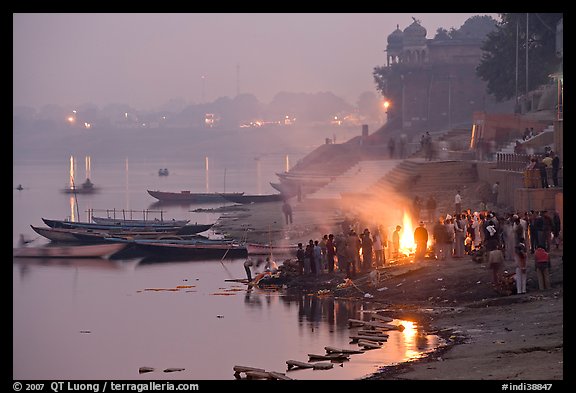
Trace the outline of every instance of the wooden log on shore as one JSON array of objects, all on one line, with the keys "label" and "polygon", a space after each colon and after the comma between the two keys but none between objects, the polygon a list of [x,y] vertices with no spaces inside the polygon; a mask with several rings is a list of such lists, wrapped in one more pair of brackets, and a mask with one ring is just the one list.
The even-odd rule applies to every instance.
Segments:
[{"label": "wooden log on shore", "polygon": [[378,320],[384,322],[392,322],[394,319],[390,317],[384,316],[377,313],[375,313],[371,315],[371,316],[373,320]]},{"label": "wooden log on shore", "polygon": [[257,372],[265,372],[265,370],[264,369],[247,366],[236,365],[233,367],[234,373],[234,377],[237,379],[241,379],[241,373],[252,372],[252,371]]},{"label": "wooden log on shore", "polygon": [[366,349],[377,349],[381,348],[381,343],[369,340],[361,339],[363,340],[358,340],[358,345],[361,346]]},{"label": "wooden log on shore", "polygon": [[354,319],[350,319],[348,320],[350,328],[351,327],[358,326],[363,326],[372,327],[380,329],[389,330],[397,329],[397,325],[393,325],[391,324],[373,321],[366,321]]},{"label": "wooden log on shore", "polygon": [[274,371],[269,371],[268,373],[271,378],[272,376],[272,379],[281,380],[292,380],[292,378],[288,377],[286,374]]},{"label": "wooden log on shore", "polygon": [[319,360],[346,360],[350,359],[348,354],[338,353],[330,353],[325,355],[317,354],[308,354],[309,358],[309,361],[313,361],[314,359]]},{"label": "wooden log on shore", "polygon": [[334,364],[329,362],[322,362],[320,363],[316,363],[313,365],[313,369],[316,370],[324,370],[333,368]]},{"label": "wooden log on shore", "polygon": [[372,335],[368,336],[364,335],[352,335],[348,337],[353,341],[356,341],[364,339],[365,340],[375,341],[382,342],[386,342],[388,338],[388,336],[380,336]]},{"label": "wooden log on shore", "polygon": [[241,373],[244,373],[246,375],[246,379],[257,379],[280,380],[289,380],[293,379],[285,375],[287,374],[274,371],[266,371],[263,369],[254,367],[246,366],[241,366],[237,365],[233,367],[234,372],[234,377],[237,379],[241,379]]},{"label": "wooden log on shore", "polygon": [[404,326],[400,324],[396,324],[382,323],[378,321],[375,322],[379,324],[378,327],[378,329],[392,330],[397,330],[402,331],[404,330]]},{"label": "wooden log on shore", "polygon": [[358,331],[357,329],[357,334],[362,335],[370,335],[389,336],[381,330],[375,329],[359,329]]},{"label": "wooden log on shore", "polygon": [[326,346],[325,349],[327,353],[334,353],[353,354],[359,354],[364,353],[364,352],[360,350],[348,349],[339,348],[328,346]]},{"label": "wooden log on shore", "polygon": [[236,372],[255,371],[259,371],[264,372],[265,370],[261,368],[252,367],[248,366],[235,365],[232,369]]},{"label": "wooden log on shore", "polygon": [[264,371],[259,371],[254,370],[250,371],[245,371],[244,374],[246,375],[246,379],[270,379],[270,376],[268,372]]},{"label": "wooden log on shore", "polygon": [[296,360],[287,360],[286,363],[288,367],[288,370],[291,370],[293,368],[312,368],[315,366],[312,364]]}]

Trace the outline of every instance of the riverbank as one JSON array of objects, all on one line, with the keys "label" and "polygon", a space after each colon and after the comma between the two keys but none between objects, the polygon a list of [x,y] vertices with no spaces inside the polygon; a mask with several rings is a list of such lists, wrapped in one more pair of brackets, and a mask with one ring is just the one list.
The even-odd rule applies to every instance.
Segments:
[{"label": "riverbank", "polygon": [[[446,345],[422,359],[398,365],[385,367],[367,379],[393,380],[541,380],[560,381],[564,379],[564,365],[563,346],[564,341],[563,294],[563,248],[552,251],[551,290],[539,291],[531,258],[526,294],[503,295],[491,285],[491,272],[486,264],[473,262],[470,257],[441,261],[430,259],[416,263],[409,259],[389,262],[382,272],[381,281],[372,286],[368,277],[360,275],[354,279],[355,285],[343,291],[335,291],[334,275],[325,274],[315,279],[304,279],[291,287],[305,289],[330,289],[335,296],[352,297],[386,304],[390,316],[407,320],[414,320],[430,334],[437,334],[446,340]],[[264,243],[293,243],[310,239],[320,239],[323,234],[340,232],[340,222],[346,217],[333,206],[303,203],[294,204],[294,224],[286,226],[280,204],[275,203],[251,205],[241,212],[231,212],[219,222],[217,229],[231,237]],[[505,270],[513,272],[514,261],[506,261]]]}]

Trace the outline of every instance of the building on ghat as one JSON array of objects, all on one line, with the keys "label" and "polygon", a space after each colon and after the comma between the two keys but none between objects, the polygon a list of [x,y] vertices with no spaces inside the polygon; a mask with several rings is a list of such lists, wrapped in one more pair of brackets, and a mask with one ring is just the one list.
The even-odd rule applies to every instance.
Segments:
[{"label": "building on ghat", "polygon": [[389,101],[388,120],[396,119],[403,130],[413,131],[448,129],[471,122],[473,111],[493,111],[502,106],[486,93],[486,83],[476,76],[476,70],[482,55],[482,41],[486,34],[463,33],[461,28],[457,34],[448,35],[446,31],[438,31],[433,39],[427,39],[427,30],[413,17],[413,22],[402,31],[398,24],[395,30],[388,35],[386,50],[386,66],[376,67],[373,75],[384,97]]}]

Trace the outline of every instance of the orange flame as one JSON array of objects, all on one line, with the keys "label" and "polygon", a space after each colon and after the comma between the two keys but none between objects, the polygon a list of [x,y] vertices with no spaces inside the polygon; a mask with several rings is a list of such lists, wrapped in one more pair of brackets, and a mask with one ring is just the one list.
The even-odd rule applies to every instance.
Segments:
[{"label": "orange flame", "polygon": [[409,255],[415,253],[416,245],[414,241],[414,228],[413,221],[410,215],[405,211],[403,213],[403,218],[402,233],[400,239],[400,253],[402,254]]}]

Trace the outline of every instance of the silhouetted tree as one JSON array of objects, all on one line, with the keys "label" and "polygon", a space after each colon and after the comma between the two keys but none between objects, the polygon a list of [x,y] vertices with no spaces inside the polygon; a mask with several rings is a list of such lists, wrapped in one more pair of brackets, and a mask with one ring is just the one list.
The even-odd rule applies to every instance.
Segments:
[{"label": "silhouetted tree", "polygon": [[500,102],[514,97],[516,90],[516,43],[518,30],[518,71],[519,91],[525,94],[526,66],[526,25],[528,16],[528,91],[549,81],[549,75],[557,70],[560,60],[555,54],[556,24],[562,17],[562,13],[503,13],[501,17],[501,21],[493,32],[489,33],[482,47],[484,53],[480,63],[477,68],[477,75],[483,80],[487,82],[487,90]]}]

